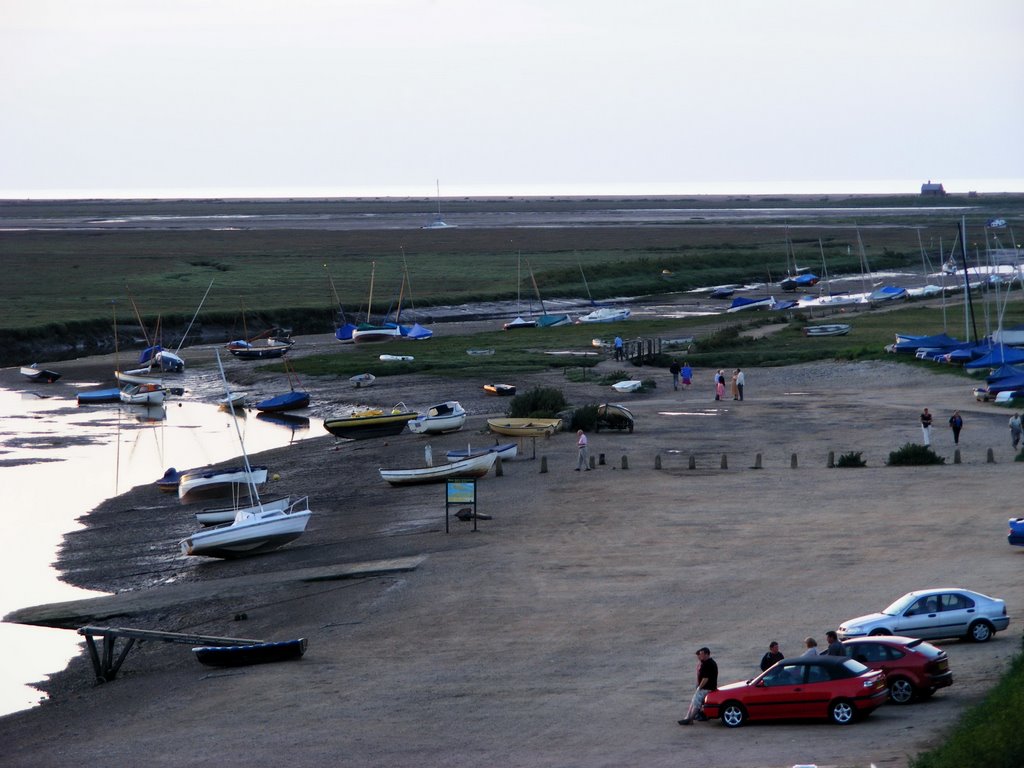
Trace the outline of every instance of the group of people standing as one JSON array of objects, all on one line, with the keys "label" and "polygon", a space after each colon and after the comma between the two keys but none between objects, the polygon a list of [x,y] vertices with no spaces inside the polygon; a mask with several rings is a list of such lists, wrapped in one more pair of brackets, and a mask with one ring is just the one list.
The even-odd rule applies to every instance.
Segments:
[{"label": "group of people standing", "polygon": [[[668,369],[672,376],[673,389],[677,391],[681,388],[688,389],[692,383],[693,375],[692,369],[688,362],[681,363],[674,359]],[[736,368],[731,377],[731,392],[733,400],[740,401],[744,400],[745,374],[740,368]],[[726,400],[726,376],[723,369],[719,369],[714,377],[715,400]]]},{"label": "group of people standing", "polygon": [[[703,713],[704,703],[708,694],[718,688],[718,668],[708,647],[702,647],[696,651],[697,660],[696,687],[684,718],[677,721],[679,725],[687,726],[696,721],[705,721],[709,719]],[[827,647],[819,651],[817,642],[812,636],[804,639],[805,650],[800,656],[825,655],[829,656],[846,657],[846,648],[839,640],[836,630],[828,630],[826,634]],[[760,669],[763,673],[785,658],[777,640],[771,640],[768,650],[762,657],[759,664]]]},{"label": "group of people standing", "polygon": [[[1014,413],[1010,418],[1008,424],[1010,432],[1011,444],[1015,451],[1019,450],[1022,440],[1022,415]],[[931,429],[933,421],[933,417],[928,408],[924,408],[919,418],[921,426],[923,446],[931,446]],[[955,446],[959,446],[959,438],[964,425],[964,420],[959,410],[955,410],[948,420],[948,424],[951,429]]]}]

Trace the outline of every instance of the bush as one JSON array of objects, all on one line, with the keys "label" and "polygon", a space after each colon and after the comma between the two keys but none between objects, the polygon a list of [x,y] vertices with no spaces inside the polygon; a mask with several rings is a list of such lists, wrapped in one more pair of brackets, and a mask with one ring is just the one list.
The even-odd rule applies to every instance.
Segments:
[{"label": "bush", "polygon": [[507,415],[513,418],[555,418],[559,412],[565,410],[568,404],[561,390],[548,387],[535,387],[527,392],[513,397],[510,403]]},{"label": "bush", "polygon": [[890,453],[886,464],[890,466],[919,466],[945,464],[945,458],[938,456],[930,447],[912,443],[907,443],[899,449]]},{"label": "bush", "polygon": [[598,406],[594,404],[589,404],[575,409],[572,413],[570,429],[572,431],[582,429],[586,432],[591,432],[596,430],[598,415]]},{"label": "bush", "polygon": [[859,467],[865,467],[866,463],[862,457],[862,452],[849,452],[840,456],[836,462],[835,466],[838,468]]}]

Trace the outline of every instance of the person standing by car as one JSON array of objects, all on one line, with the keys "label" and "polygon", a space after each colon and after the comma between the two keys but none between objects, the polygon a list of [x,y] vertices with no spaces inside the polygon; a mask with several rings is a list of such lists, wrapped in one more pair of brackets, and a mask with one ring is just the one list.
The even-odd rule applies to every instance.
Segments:
[{"label": "person standing by car", "polygon": [[778,641],[773,641],[770,642],[768,651],[763,656],[760,662],[760,670],[765,671],[778,662],[785,658],[783,654],[780,650]]},{"label": "person standing by car", "polygon": [[690,703],[686,716],[682,720],[676,721],[681,725],[690,725],[694,719],[703,720],[707,719],[703,714],[703,703],[709,692],[717,690],[718,670],[717,663],[712,659],[710,648],[702,647],[695,653],[698,659],[697,672],[697,686]]},{"label": "person standing by car", "polygon": [[963,425],[963,419],[958,410],[955,410],[949,420],[949,425],[953,434],[955,447],[959,445],[959,438]]},{"label": "person standing by car", "polygon": [[830,630],[826,632],[827,648],[819,654],[821,655],[846,657],[845,647],[838,639],[836,631]]},{"label": "person standing by car", "polygon": [[927,408],[924,408],[920,416],[920,420],[922,432],[923,445],[927,447],[930,446],[930,440],[932,420],[932,415]]},{"label": "person standing by car", "polygon": [[1020,415],[1015,413],[1009,420],[1009,425],[1012,445],[1015,451],[1017,450],[1021,440],[1022,430],[1022,423]]},{"label": "person standing by car", "polygon": [[681,371],[681,366],[677,360],[673,360],[669,368],[672,378],[673,387],[674,391],[678,391],[679,387],[679,379]]},{"label": "person standing by car", "polygon": [[805,650],[800,656],[815,656],[820,655],[818,649],[816,640],[812,637],[807,637],[804,642]]}]

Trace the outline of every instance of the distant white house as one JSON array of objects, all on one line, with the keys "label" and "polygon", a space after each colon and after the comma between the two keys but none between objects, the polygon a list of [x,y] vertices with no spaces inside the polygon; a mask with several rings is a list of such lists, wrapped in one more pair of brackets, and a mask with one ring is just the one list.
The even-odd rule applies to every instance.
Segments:
[{"label": "distant white house", "polygon": [[946,196],[946,191],[941,183],[934,183],[929,180],[927,183],[922,184],[921,189],[921,196]]}]

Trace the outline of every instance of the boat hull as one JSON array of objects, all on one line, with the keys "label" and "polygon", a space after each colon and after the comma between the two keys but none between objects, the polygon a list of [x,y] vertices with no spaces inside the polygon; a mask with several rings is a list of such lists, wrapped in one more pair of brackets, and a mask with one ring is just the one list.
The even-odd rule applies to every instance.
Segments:
[{"label": "boat hull", "polygon": [[500,384],[486,384],[482,386],[486,394],[496,396],[514,396],[516,393],[516,388],[514,385]]},{"label": "boat hull", "polygon": [[284,394],[256,403],[255,407],[258,411],[265,412],[282,412],[300,409],[308,406],[310,402],[310,397],[308,393],[304,392],[292,392]]},{"label": "boat hull", "polygon": [[268,471],[265,466],[250,467],[251,472],[242,467],[223,470],[192,471],[181,473],[178,488],[179,501],[187,502],[203,499],[223,497],[240,492],[241,488],[252,484],[261,485],[267,482]]},{"label": "boat hull", "polygon": [[503,461],[507,461],[516,458],[518,451],[518,445],[515,443],[507,443],[489,447],[489,448],[476,451],[468,450],[451,450],[446,453],[446,457],[447,461],[452,462],[460,461],[469,457],[488,452],[494,453]]},{"label": "boat hull", "polygon": [[413,469],[379,470],[382,479],[395,486],[443,482],[453,478],[474,478],[486,476],[498,458],[497,453],[487,452],[437,466]]},{"label": "boat hull", "polygon": [[51,370],[32,367],[21,367],[20,373],[30,380],[38,382],[53,383],[60,379],[62,374]]},{"label": "boat hull", "polygon": [[625,308],[600,308],[578,318],[577,322],[582,323],[607,323],[623,321],[628,319],[631,314],[630,310]]},{"label": "boat hull", "polygon": [[811,337],[816,337],[839,336],[846,335],[851,331],[851,326],[847,324],[828,324],[830,325],[809,326],[804,329],[804,335]]},{"label": "boat hull", "polygon": [[[275,550],[296,539],[304,532],[311,514],[308,508],[308,497],[303,497],[285,511],[265,509],[248,515],[238,514],[233,522],[200,530],[178,543],[182,553],[188,556],[200,556],[229,559],[253,555]],[[303,510],[297,507],[301,504],[307,504]]]},{"label": "boat hull", "polygon": [[487,419],[488,429],[493,433],[519,437],[547,437],[558,431],[561,427],[561,419],[498,418]]},{"label": "boat hull", "polygon": [[448,401],[428,408],[427,412],[408,422],[410,431],[417,434],[442,434],[454,432],[462,429],[467,417],[466,410],[456,401]]},{"label": "boat hull", "polygon": [[228,646],[206,646],[193,648],[196,659],[204,665],[218,667],[233,667],[300,659],[305,653],[308,641],[304,638],[278,642]]},{"label": "boat hull", "polygon": [[207,508],[196,513],[196,520],[205,527],[230,523],[237,517],[239,513],[246,514],[256,513],[259,509],[284,512],[291,504],[290,496],[262,502],[258,505],[252,505],[241,507],[235,505],[217,508]]},{"label": "boat hull", "polygon": [[356,415],[345,417],[325,419],[324,426],[327,431],[337,437],[349,439],[363,439],[398,435],[402,433],[409,422],[417,417],[418,413],[407,411],[401,411],[396,413],[369,412],[365,415]]}]

